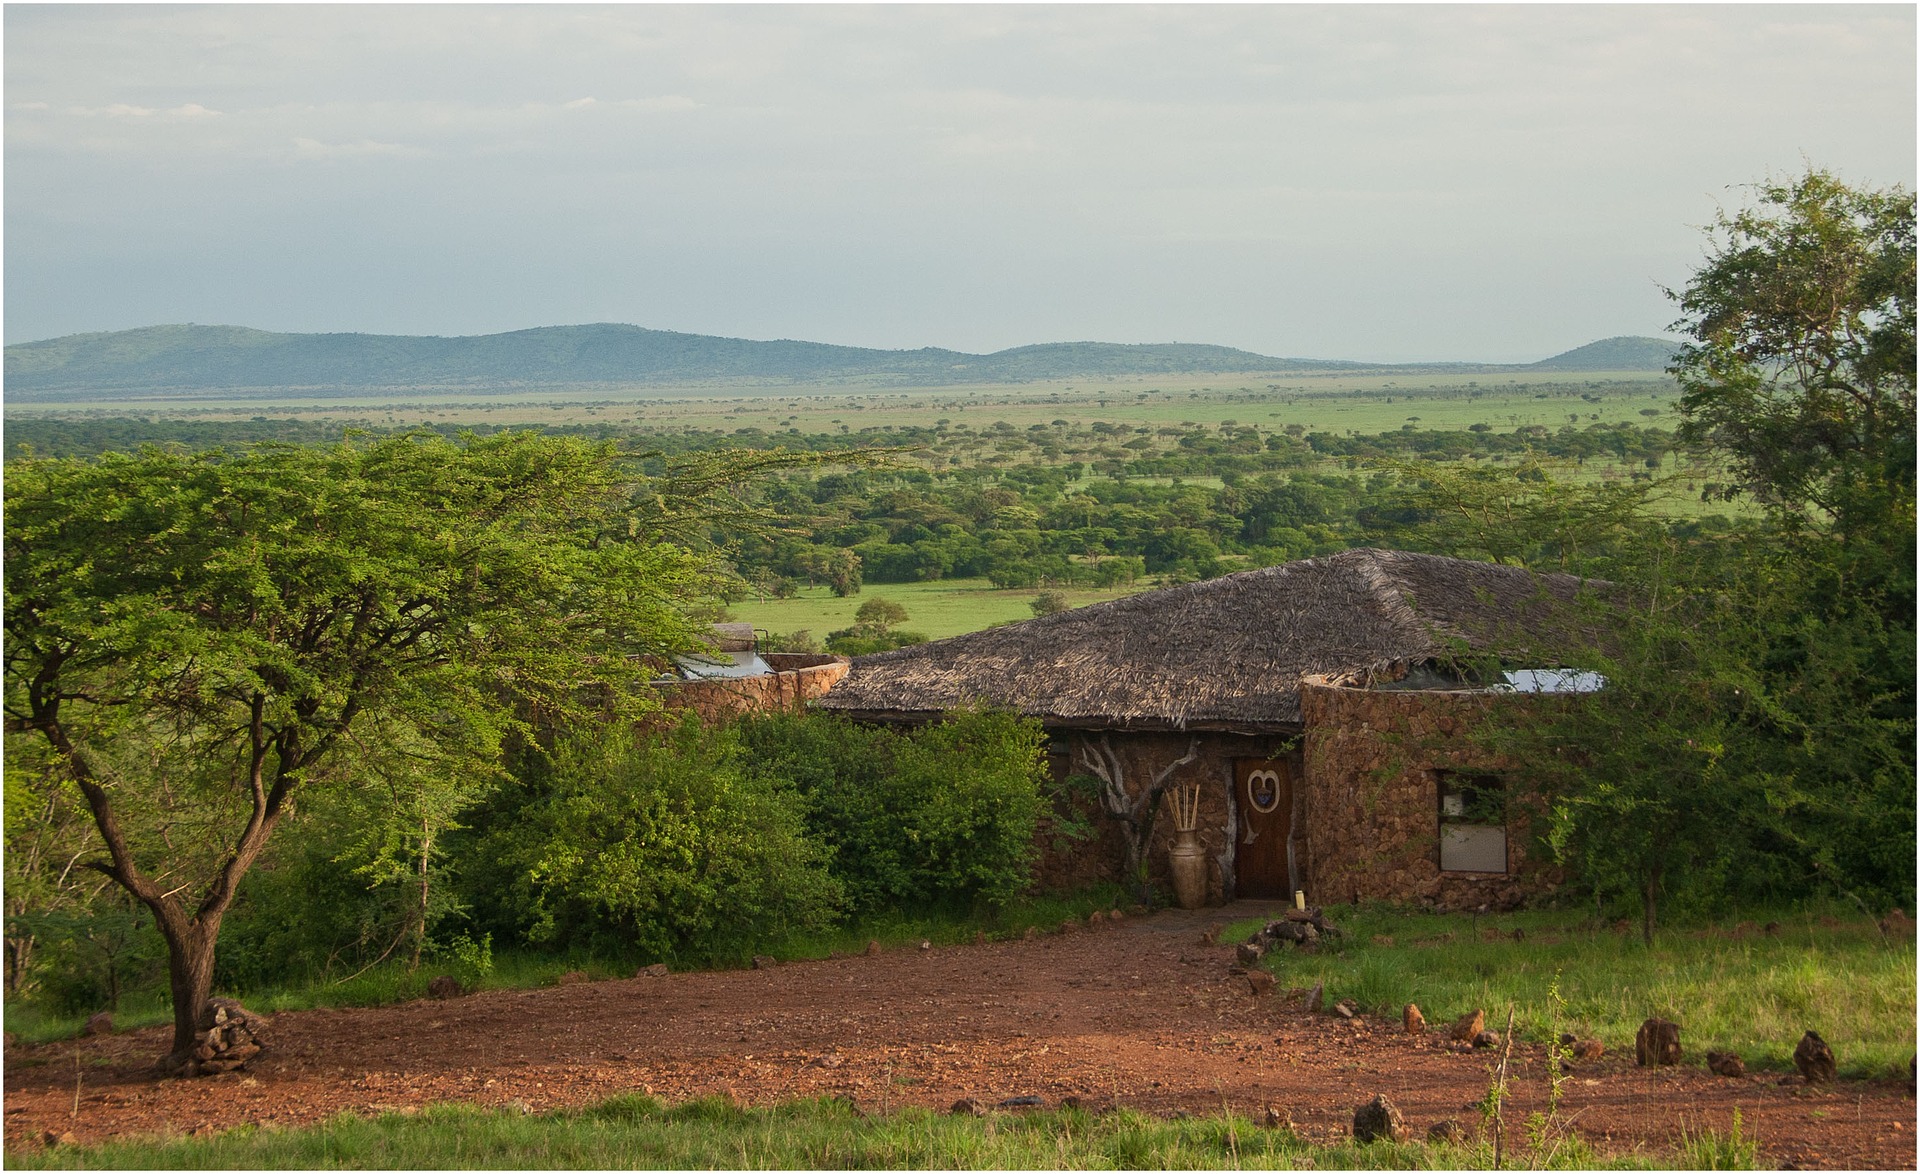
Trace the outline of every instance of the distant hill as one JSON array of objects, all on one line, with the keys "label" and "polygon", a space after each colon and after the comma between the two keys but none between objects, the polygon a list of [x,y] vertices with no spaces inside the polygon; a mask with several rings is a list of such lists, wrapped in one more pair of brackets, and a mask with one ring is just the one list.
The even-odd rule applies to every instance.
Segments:
[{"label": "distant hill", "polygon": [[1674,341],[1644,336],[1617,336],[1590,343],[1526,366],[1531,369],[1551,370],[1664,371],[1670,364],[1680,344]]},{"label": "distant hill", "polygon": [[[214,391],[281,393],[391,389],[506,391],[520,388],[660,385],[707,382],[790,383],[889,381],[909,385],[1016,382],[1098,376],[1137,377],[1177,374],[1272,374],[1389,369],[1383,364],[1282,358],[1218,346],[1190,344],[1049,343],[979,355],[937,348],[883,350],[787,340],[761,341],[660,331],[618,323],[538,328],[491,335],[460,337],[277,333],[232,326],[168,325],[15,344],[5,347],[5,390],[17,403],[56,398],[104,399]],[[1573,369],[1658,369],[1667,363],[1657,339],[1618,338],[1592,344],[1531,366]]]},{"label": "distant hill", "polygon": [[121,393],[195,389],[485,388],[659,383],[720,380],[787,381],[898,379],[930,384],[1058,379],[1080,376],[1344,369],[1360,364],[1274,358],[1225,347],[1187,344],[1126,345],[1084,342],[1026,346],[983,355],[940,349],[882,350],[785,340],[759,341],[651,330],[630,325],[598,324],[539,328],[485,336],[431,337],[354,334],[280,334],[238,327],[171,325],[10,345],[5,350],[6,390],[16,396],[45,392]]}]

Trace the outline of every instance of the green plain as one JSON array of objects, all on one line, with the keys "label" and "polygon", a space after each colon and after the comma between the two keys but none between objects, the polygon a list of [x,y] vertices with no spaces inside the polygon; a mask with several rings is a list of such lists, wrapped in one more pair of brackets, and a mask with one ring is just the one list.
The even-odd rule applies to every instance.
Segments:
[{"label": "green plain", "polygon": [[[828,632],[852,626],[857,609],[868,600],[880,598],[896,602],[906,609],[909,619],[898,627],[937,639],[975,631],[1001,623],[1034,618],[1030,603],[1041,593],[1041,589],[998,589],[984,578],[902,583],[867,584],[859,594],[842,598],[833,596],[826,586],[803,587],[798,595],[786,600],[750,598],[729,606],[728,614],[767,632],[784,634],[805,629],[817,640],[824,640]],[[1118,598],[1151,586],[1144,580],[1132,588],[1102,589],[1065,587],[1056,589],[1072,607]]]},{"label": "green plain", "polygon": [[[937,1114],[921,1107],[872,1116],[843,1100],[798,1101],[771,1108],[744,1108],[714,1097],[666,1107],[650,1097],[631,1094],[587,1108],[534,1115],[458,1104],[436,1105],[414,1115],[389,1114],[368,1119],[344,1113],[315,1126],[293,1129],[241,1127],[212,1137],[39,1150],[10,1146],[6,1165],[22,1169],[1367,1169],[1484,1169],[1493,1165],[1486,1143],[1312,1145],[1285,1127],[1268,1129],[1233,1113],[1171,1121],[1126,1110],[1096,1115],[1072,1109],[995,1114],[982,1118]],[[1576,1138],[1539,1153],[1510,1153],[1535,1168],[1751,1168],[1755,1149],[1749,1140],[1705,1134],[1689,1137],[1677,1154],[1630,1153],[1601,1159]]]}]

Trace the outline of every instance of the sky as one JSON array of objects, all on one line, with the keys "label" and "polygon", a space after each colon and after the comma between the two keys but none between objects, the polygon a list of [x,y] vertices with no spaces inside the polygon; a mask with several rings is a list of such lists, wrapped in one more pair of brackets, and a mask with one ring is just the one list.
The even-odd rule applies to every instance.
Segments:
[{"label": "sky", "polygon": [[1915,9],[1912,5],[1624,6],[112,6],[7,4],[4,17],[4,334],[7,342],[182,321],[279,330],[466,335],[568,323],[619,322],[702,334],[981,351],[1047,341],[1210,342],[1281,356],[1391,361],[1530,361],[1612,334],[1664,334],[1716,213],[1751,201],[1749,184],[1818,167],[1870,187],[1915,186]]}]

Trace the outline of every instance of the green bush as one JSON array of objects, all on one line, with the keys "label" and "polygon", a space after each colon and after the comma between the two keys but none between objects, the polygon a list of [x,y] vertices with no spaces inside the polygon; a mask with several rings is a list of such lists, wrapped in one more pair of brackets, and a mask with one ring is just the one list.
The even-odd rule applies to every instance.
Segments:
[{"label": "green bush", "polygon": [[619,728],[564,743],[557,749],[548,791],[519,810],[517,821],[489,840],[513,875],[514,897],[526,936],[535,941],[560,942],[611,938],[646,956],[701,960],[743,957],[774,926],[803,931],[831,924],[844,905],[841,886],[827,871],[828,853],[807,837],[800,798],[747,765],[730,730],[706,730],[691,720],[670,731],[636,735]]},{"label": "green bush", "polygon": [[995,712],[961,712],[907,735],[818,713],[767,716],[744,723],[741,734],[757,765],[805,798],[808,829],[833,849],[833,868],[857,910],[870,911],[897,905],[1004,903],[1030,884],[1035,827],[1043,809],[1041,733],[1038,723]]}]

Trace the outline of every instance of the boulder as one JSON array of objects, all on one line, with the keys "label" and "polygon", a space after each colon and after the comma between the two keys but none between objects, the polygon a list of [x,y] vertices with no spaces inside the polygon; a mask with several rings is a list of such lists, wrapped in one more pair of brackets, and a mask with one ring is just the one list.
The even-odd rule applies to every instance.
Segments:
[{"label": "boulder", "polygon": [[1643,1023],[1636,1036],[1636,1064],[1645,1067],[1672,1065],[1678,1063],[1681,1056],[1680,1030],[1677,1024],[1654,1016]]},{"label": "boulder", "polygon": [[1324,982],[1314,984],[1306,996],[1305,1001],[1305,1010],[1311,1013],[1320,1012],[1324,1003]]},{"label": "boulder", "polygon": [[1474,1048],[1486,1048],[1499,1047],[1502,1038],[1498,1032],[1490,1030],[1484,1030],[1475,1035],[1471,1042]]},{"label": "boulder", "polygon": [[1818,1033],[1808,1029],[1796,1048],[1792,1058],[1796,1068],[1808,1084],[1825,1083],[1833,1081],[1836,1075],[1836,1061],[1831,1049]]},{"label": "boulder", "polygon": [[[1039,937],[1041,932],[1038,926],[1029,926],[1024,932],[1022,936],[1023,940],[1027,941],[1031,941],[1035,940]],[[870,953],[878,952],[870,949]]]},{"label": "boulder", "polygon": [[1457,1020],[1450,1030],[1451,1038],[1457,1041],[1471,1042],[1485,1029],[1485,1017],[1483,1009],[1476,1009]]},{"label": "boulder", "polygon": [[1710,1071],[1723,1077],[1736,1078],[1745,1076],[1744,1063],[1736,1053],[1709,1050],[1706,1054],[1707,1065]]},{"label": "boulder", "polygon": [[779,965],[777,960],[769,956],[755,955],[752,959],[752,968],[756,970],[771,970]]},{"label": "boulder", "polygon": [[1126,915],[1119,909],[1115,908],[1108,912],[1108,919],[1112,922],[1118,922],[1124,920]]},{"label": "boulder", "polygon": [[1365,1143],[1380,1140],[1403,1142],[1410,1138],[1410,1132],[1400,1113],[1383,1094],[1357,1109],[1353,1115],[1352,1134],[1356,1142]]},{"label": "boulder", "polygon": [[1452,1144],[1465,1140],[1466,1132],[1463,1126],[1456,1120],[1449,1118],[1435,1123],[1428,1129],[1426,1137],[1429,1144]]},{"label": "boulder", "polygon": [[426,989],[429,997],[438,1000],[445,1000],[460,997],[465,994],[465,989],[458,979],[450,975],[442,974],[430,980]]},{"label": "boulder", "polygon": [[1406,1033],[1412,1035],[1423,1034],[1426,1030],[1426,1021],[1419,1007],[1413,1003],[1408,1003],[1403,1010],[1403,1026]]},{"label": "boulder", "polygon": [[882,952],[882,948],[880,943],[875,939],[870,939],[865,949],[865,955],[869,957],[879,956]]},{"label": "boulder", "polygon": [[953,1115],[962,1116],[981,1117],[986,1115],[986,1109],[976,1100],[972,1098],[964,1098],[953,1103],[949,1111]]},{"label": "boulder", "polygon": [[1358,1009],[1357,1003],[1351,999],[1341,999],[1332,1006],[1333,1013],[1343,1019],[1353,1019],[1357,1013]]},{"label": "boulder", "polygon": [[101,1012],[93,1015],[86,1022],[82,1031],[82,1035],[90,1037],[108,1036],[114,1033],[113,1016],[108,1012]]},{"label": "boulder", "polygon": [[1257,940],[1241,944],[1236,947],[1236,959],[1241,965],[1251,966],[1257,963],[1266,953],[1266,948],[1264,943]]},{"label": "boulder", "polygon": [[656,963],[643,967],[637,971],[635,977],[647,977],[651,978],[666,977],[670,972],[668,965],[664,963]]},{"label": "boulder", "polygon": [[1058,927],[1058,931],[1063,934],[1070,934],[1076,932],[1081,928],[1079,922],[1072,918],[1062,919]]},{"label": "boulder", "polygon": [[1256,969],[1248,972],[1246,976],[1252,993],[1256,997],[1265,996],[1272,992],[1276,984],[1275,976],[1268,971]]}]

